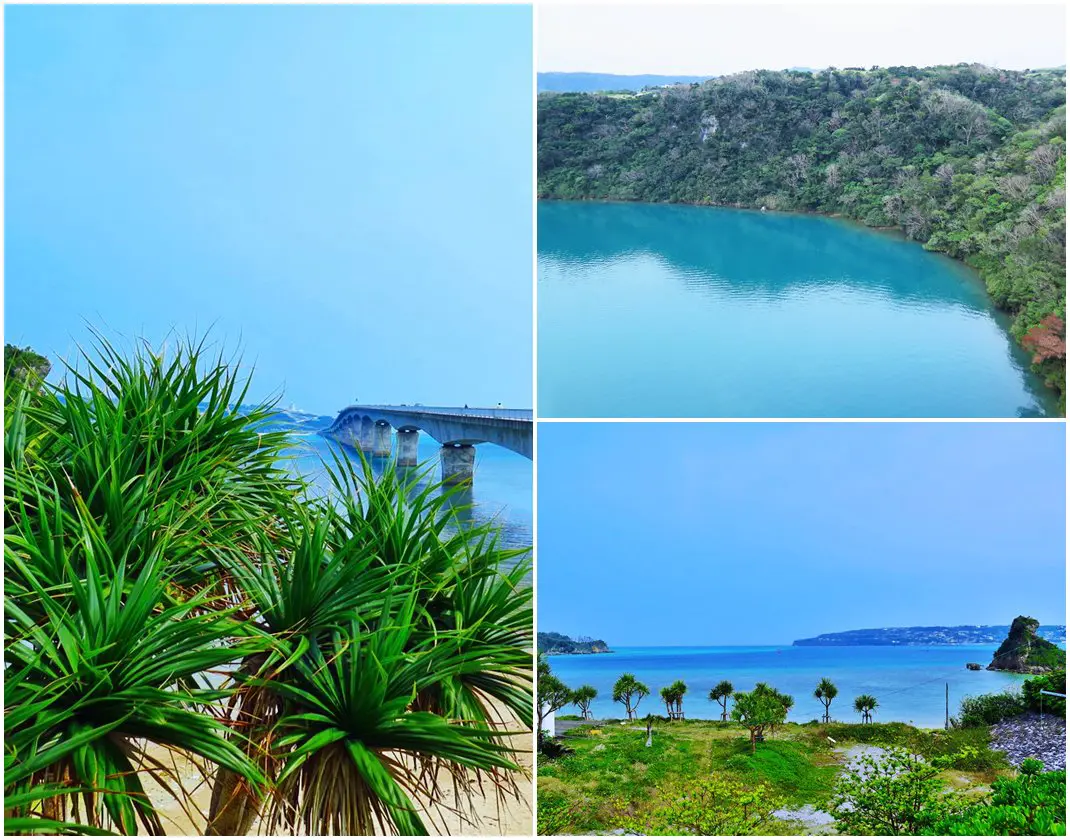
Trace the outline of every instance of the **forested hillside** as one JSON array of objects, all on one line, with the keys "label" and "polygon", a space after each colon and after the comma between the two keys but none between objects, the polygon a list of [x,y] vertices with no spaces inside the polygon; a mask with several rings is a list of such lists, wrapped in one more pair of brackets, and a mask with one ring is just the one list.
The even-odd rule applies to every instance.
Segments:
[{"label": "forested hillside", "polygon": [[634,94],[542,94],[538,101],[538,170],[540,198],[681,202],[841,214],[874,226],[895,226],[930,249],[947,253],[977,268],[996,304],[1014,315],[1013,334],[1034,355],[1034,366],[1062,396],[1065,389],[1065,69],[1017,72],[970,65],[950,67],[745,72],[697,84]]}]

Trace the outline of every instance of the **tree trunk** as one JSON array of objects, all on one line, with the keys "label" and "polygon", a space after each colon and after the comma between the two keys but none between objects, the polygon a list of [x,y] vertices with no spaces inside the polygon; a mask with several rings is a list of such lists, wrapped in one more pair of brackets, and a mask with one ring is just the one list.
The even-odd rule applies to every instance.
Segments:
[{"label": "tree trunk", "polygon": [[248,834],[260,811],[260,799],[244,778],[224,768],[219,768],[212,791],[208,823],[204,833],[209,836],[243,836]]},{"label": "tree trunk", "polygon": [[[259,816],[262,799],[260,793],[241,776],[219,766],[213,785],[205,834],[211,836],[246,836]],[[257,704],[246,694],[238,714],[238,722],[245,728],[257,724],[264,726],[264,704],[272,702],[266,694],[257,695]],[[265,658],[264,654],[254,654],[243,660],[238,672],[253,676],[264,666]],[[251,759],[260,745],[254,739],[241,741],[241,748]],[[251,705],[261,706],[254,710]]]}]

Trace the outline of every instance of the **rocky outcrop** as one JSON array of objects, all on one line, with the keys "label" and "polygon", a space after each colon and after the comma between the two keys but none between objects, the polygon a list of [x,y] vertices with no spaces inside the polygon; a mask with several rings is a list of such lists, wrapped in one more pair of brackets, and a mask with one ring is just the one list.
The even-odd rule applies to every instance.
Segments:
[{"label": "rocky outcrop", "polygon": [[1045,673],[1060,667],[1065,667],[1066,657],[1065,651],[1037,635],[1039,623],[1036,619],[1020,615],[1013,622],[1006,638],[994,655],[987,670],[1006,671],[1029,674],[1038,674]]},{"label": "rocky outcrop", "polygon": [[982,670],[982,665],[979,663],[975,663],[971,662],[966,664],[966,669],[973,671],[978,671]]}]

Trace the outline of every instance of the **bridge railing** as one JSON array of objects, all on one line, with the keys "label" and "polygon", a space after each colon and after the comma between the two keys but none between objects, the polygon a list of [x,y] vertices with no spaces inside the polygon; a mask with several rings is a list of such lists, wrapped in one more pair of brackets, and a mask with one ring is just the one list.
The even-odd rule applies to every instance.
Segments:
[{"label": "bridge railing", "polygon": [[443,407],[418,405],[367,405],[362,404],[347,406],[341,413],[354,412],[372,412],[376,411],[460,417],[467,417],[483,419],[494,419],[532,421],[534,413],[529,409],[493,408],[478,407],[474,408]]}]

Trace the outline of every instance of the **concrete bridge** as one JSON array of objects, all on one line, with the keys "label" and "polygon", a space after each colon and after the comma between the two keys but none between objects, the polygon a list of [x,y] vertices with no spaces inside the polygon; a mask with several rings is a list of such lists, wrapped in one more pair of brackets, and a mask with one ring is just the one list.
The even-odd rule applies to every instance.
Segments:
[{"label": "concrete bridge", "polygon": [[533,419],[531,410],[410,406],[353,405],[342,410],[331,427],[324,432],[326,436],[375,457],[389,457],[392,453],[392,429],[397,431],[397,448],[396,461],[399,466],[417,466],[419,432],[424,432],[441,445],[440,456],[443,482],[454,484],[472,480],[475,453],[474,446],[481,443],[493,443],[515,452],[529,459],[533,458]]}]

